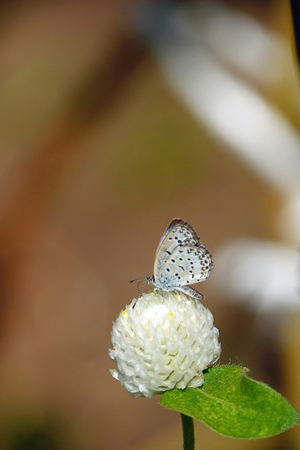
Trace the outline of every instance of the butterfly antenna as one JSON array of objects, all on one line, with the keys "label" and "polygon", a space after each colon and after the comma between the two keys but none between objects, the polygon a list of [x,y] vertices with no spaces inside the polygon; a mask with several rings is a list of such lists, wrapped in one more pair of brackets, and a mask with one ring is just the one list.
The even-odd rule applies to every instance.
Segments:
[{"label": "butterfly antenna", "polygon": [[145,286],[149,283],[145,282],[142,288],[139,293],[139,297],[141,295],[144,290]]},{"label": "butterfly antenna", "polygon": [[139,277],[135,279],[129,281],[129,283],[135,282],[136,281],[142,278],[145,278],[147,276],[143,276]]},{"label": "butterfly antenna", "polygon": [[[140,297],[145,287],[145,286],[149,283],[145,282],[142,288],[139,293],[139,297]],[[135,301],[135,302],[132,307],[133,310],[139,298]],[[142,278],[141,276],[140,278]],[[134,279],[133,281],[135,281]]]}]

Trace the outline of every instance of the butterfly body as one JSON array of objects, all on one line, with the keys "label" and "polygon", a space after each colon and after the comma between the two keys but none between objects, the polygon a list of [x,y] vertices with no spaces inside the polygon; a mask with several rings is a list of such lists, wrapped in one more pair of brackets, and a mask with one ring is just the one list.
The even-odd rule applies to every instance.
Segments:
[{"label": "butterfly body", "polygon": [[212,257],[210,253],[201,242],[197,233],[189,223],[181,219],[175,218],[170,224],[161,239],[156,252],[154,268],[154,275],[146,277],[147,283],[151,284],[157,289],[168,291],[181,291],[195,298],[201,299],[205,298],[199,293],[189,285],[203,281],[208,277],[213,267]]}]

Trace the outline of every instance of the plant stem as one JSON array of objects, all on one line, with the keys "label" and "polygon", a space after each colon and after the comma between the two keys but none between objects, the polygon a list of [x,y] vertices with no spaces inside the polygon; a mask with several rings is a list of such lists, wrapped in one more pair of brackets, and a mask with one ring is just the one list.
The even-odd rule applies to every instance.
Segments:
[{"label": "plant stem", "polygon": [[194,450],[195,448],[194,427],[193,419],[190,417],[183,414],[181,414],[182,425],[183,433],[183,449],[186,450]]}]

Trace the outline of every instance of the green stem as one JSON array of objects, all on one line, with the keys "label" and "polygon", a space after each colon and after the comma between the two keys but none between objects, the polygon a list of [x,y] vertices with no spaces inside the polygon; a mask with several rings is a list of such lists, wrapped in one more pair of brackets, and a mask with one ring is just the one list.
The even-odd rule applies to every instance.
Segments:
[{"label": "green stem", "polygon": [[181,414],[182,425],[183,433],[183,449],[186,450],[194,450],[195,448],[194,427],[193,419],[190,417],[183,414]]}]

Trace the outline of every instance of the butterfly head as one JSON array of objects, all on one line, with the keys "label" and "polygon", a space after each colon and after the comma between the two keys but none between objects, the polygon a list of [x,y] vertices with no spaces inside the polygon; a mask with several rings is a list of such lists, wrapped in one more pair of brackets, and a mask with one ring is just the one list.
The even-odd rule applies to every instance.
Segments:
[{"label": "butterfly head", "polygon": [[145,276],[145,277],[147,284],[153,284],[155,281],[154,275],[150,275],[152,276]]}]

